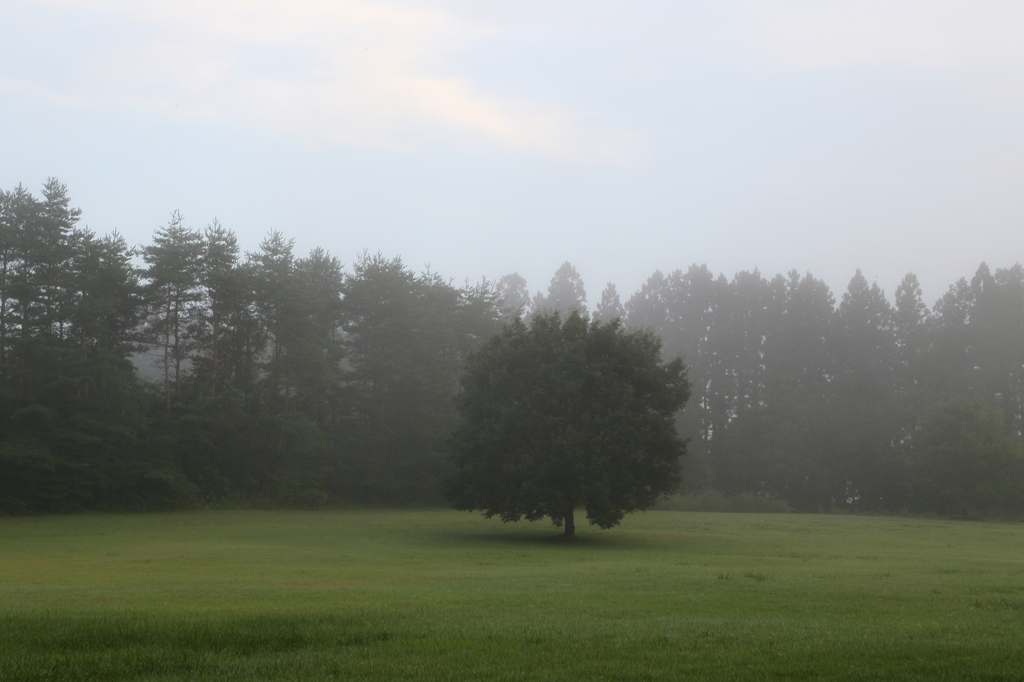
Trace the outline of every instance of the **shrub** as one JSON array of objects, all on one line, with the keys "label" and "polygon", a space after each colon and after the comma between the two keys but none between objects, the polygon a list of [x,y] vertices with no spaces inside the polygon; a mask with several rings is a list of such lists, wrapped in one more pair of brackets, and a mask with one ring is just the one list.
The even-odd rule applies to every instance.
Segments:
[{"label": "shrub", "polygon": [[662,499],[651,508],[656,510],[679,511],[743,513],[787,513],[792,511],[788,504],[782,501],[747,493],[743,493],[732,496],[727,496],[718,491],[712,490],[708,490],[697,493],[684,494]]}]

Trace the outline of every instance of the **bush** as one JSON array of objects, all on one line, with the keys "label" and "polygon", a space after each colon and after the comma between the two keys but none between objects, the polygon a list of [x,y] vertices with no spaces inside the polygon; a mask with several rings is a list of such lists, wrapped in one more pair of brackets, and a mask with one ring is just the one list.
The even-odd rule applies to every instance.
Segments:
[{"label": "bush", "polygon": [[917,430],[912,434],[909,467],[912,478],[912,487],[919,509],[947,515],[967,516],[1019,512],[1024,505],[1024,444],[1004,430],[1001,411],[976,400],[961,396],[954,396],[931,407],[920,416]]},{"label": "bush", "polygon": [[697,493],[684,494],[660,500],[651,508],[656,510],[706,512],[749,513],[787,513],[792,511],[788,504],[780,500],[772,499],[748,493],[743,493],[733,496],[726,496],[716,490],[708,490]]}]

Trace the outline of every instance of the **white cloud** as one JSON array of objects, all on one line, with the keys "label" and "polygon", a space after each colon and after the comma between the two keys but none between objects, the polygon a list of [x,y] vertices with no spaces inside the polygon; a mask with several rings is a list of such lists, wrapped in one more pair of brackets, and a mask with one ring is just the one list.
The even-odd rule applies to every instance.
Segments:
[{"label": "white cloud", "polygon": [[[336,144],[414,150],[440,144],[467,149],[498,148],[533,155],[580,161],[636,162],[651,146],[643,133],[603,128],[594,114],[627,109],[597,86],[590,104],[571,107],[556,94],[531,98],[523,92],[564,92],[576,102],[586,101],[586,84],[617,78],[664,84],[665,92],[674,92],[680,75],[735,66],[759,70],[814,70],[853,67],[931,69],[963,75],[964,96],[1023,107],[1024,43],[1018,36],[1024,23],[1024,3],[1019,1],[911,0],[862,0],[846,2],[725,0],[709,4],[651,0],[630,5],[596,0],[524,0],[510,4],[457,0],[31,0],[8,0],[0,33],[0,91],[48,99],[59,105],[154,112],[167,116],[217,121],[298,137],[313,145]],[[460,71],[490,39],[514,46],[524,63],[518,94],[509,95],[507,80],[482,68],[470,77]],[[21,56],[4,39],[27,30],[40,40],[24,43]],[[49,35],[55,25],[72,37],[73,50]],[[579,45],[583,54],[562,55],[553,47]],[[529,54],[532,39],[547,46],[541,57]],[[544,72],[543,54],[556,59],[552,75]],[[63,49],[64,60],[45,69],[45,62]],[[625,113],[643,126],[642,112]]]},{"label": "white cloud", "polygon": [[50,1],[51,14],[100,30],[94,41],[84,35],[74,80],[0,67],[0,89],[42,92],[54,102],[88,107],[140,109],[195,119],[225,121],[298,136],[312,144],[347,144],[410,150],[441,142],[466,147],[491,146],[569,160],[631,161],[643,150],[637,135],[589,127],[583,115],[550,103],[503,97],[463,77],[444,72],[450,57],[497,33],[499,29],[440,12],[386,4],[373,0],[298,0],[275,2],[268,0],[177,0],[171,3],[118,0]]}]

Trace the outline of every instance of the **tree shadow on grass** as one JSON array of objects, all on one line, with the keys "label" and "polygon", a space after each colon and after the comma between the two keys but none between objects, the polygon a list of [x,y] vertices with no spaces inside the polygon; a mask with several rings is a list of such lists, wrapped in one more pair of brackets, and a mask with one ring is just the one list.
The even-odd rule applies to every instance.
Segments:
[{"label": "tree shadow on grass", "polygon": [[511,528],[507,529],[480,531],[436,531],[430,534],[444,544],[465,546],[476,545],[493,545],[591,549],[637,549],[650,547],[649,539],[628,532],[616,533],[615,529],[604,531],[597,529],[591,531],[577,532],[575,539],[567,540],[557,529],[545,530],[522,530]]}]

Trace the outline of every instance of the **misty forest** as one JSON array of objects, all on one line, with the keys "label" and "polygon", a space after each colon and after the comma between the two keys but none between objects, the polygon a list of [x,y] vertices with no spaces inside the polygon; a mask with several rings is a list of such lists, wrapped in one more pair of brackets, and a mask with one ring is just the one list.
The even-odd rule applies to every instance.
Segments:
[{"label": "misty forest", "polygon": [[957,515],[1020,514],[1024,505],[1024,267],[993,270],[982,264],[928,306],[913,273],[889,295],[856,271],[841,293],[809,273],[716,275],[703,264],[651,276],[638,292],[621,296],[611,283],[591,301],[577,272],[567,261],[554,275],[545,292],[531,296],[522,276],[457,285],[440,273],[413,271],[400,258],[365,252],[347,265],[321,249],[297,255],[288,236],[274,231],[249,252],[217,221],[198,231],[176,214],[144,246],[132,246],[116,233],[102,236],[80,227],[66,187],[50,179],[38,197],[21,186],[0,194],[0,514],[241,506],[409,505],[439,503],[457,414],[453,400],[468,355],[517,317],[526,319],[540,311],[578,309],[592,318],[650,330],[662,339],[664,360],[683,357],[691,387],[689,403],[677,417],[678,433],[688,440],[680,492],[746,493],[784,502],[797,511],[906,511]]}]

